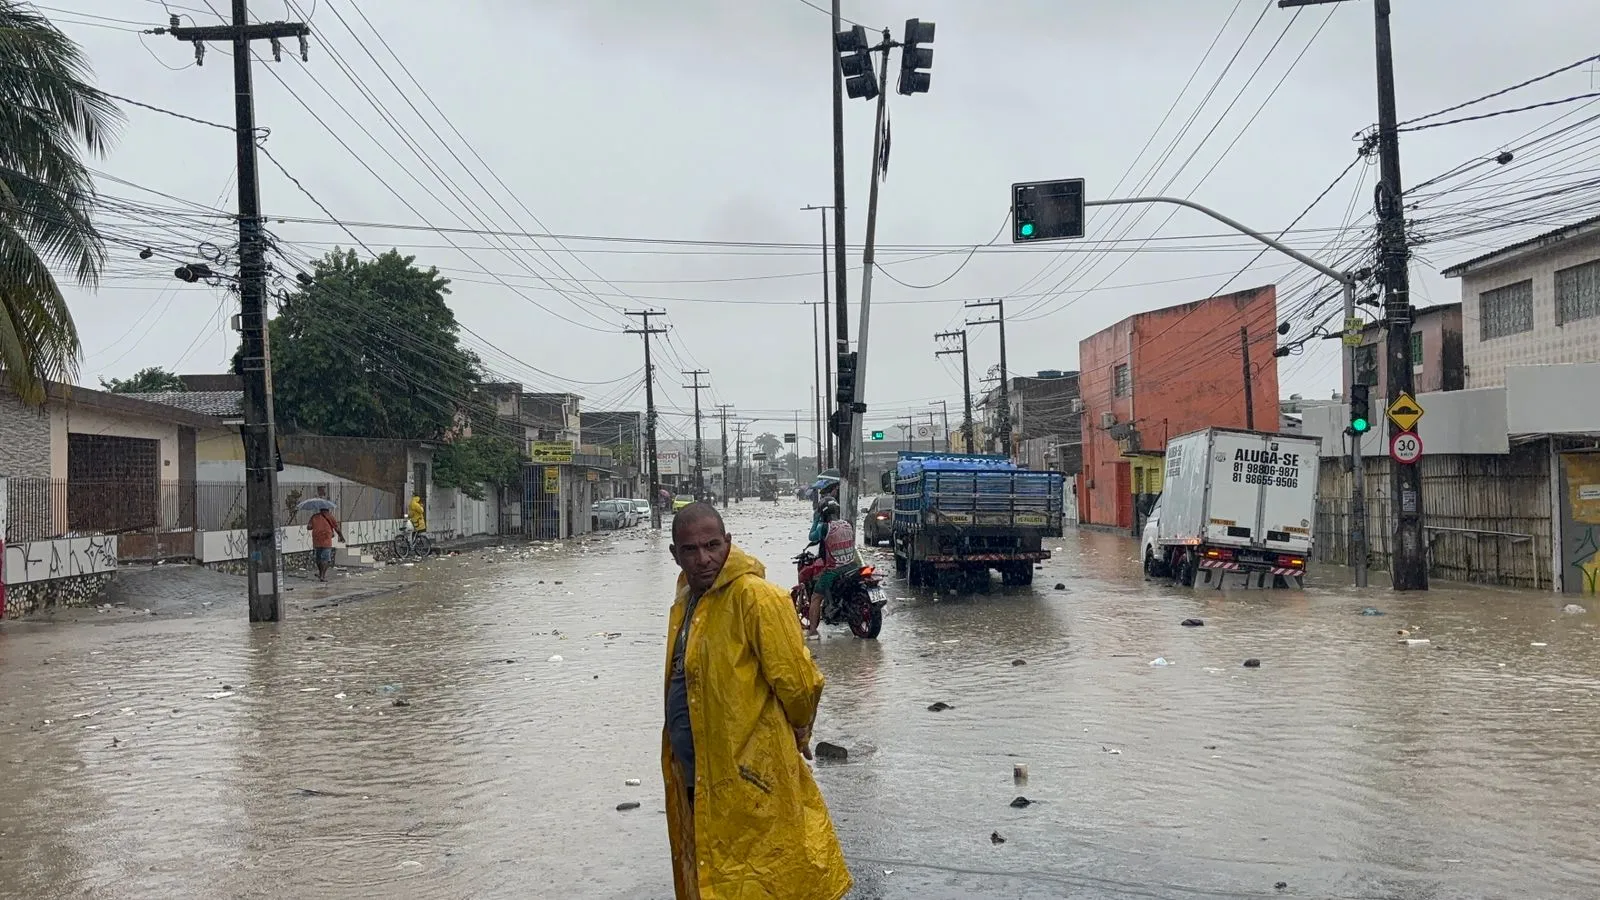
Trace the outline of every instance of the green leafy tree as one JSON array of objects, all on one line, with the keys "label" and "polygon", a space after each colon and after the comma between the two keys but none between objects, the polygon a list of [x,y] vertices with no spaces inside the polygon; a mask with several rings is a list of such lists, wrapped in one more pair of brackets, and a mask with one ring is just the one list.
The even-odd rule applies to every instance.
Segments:
[{"label": "green leafy tree", "polygon": [[121,116],[110,100],[87,82],[92,75],[81,49],[30,5],[11,0],[0,0],[0,371],[23,402],[36,405],[45,401],[47,380],[70,382],[75,378],[81,349],[76,328],[51,268],[52,264],[68,271],[79,285],[95,286],[105,259],[102,238],[90,219],[95,200],[94,184],[80,152],[103,156]]},{"label": "green leafy tree", "polygon": [[459,344],[457,320],[445,302],[449,282],[433,268],[420,269],[411,258],[392,250],[372,260],[360,260],[353,251],[336,250],[314,263],[309,282],[283,299],[278,316],[269,323],[277,419],[299,429],[327,435],[437,440],[450,432],[459,413],[469,409],[474,388],[481,382],[479,357]]},{"label": "green leafy tree", "polygon": [[178,376],[160,367],[150,367],[138,371],[127,379],[100,379],[101,386],[110,392],[118,393],[181,392],[187,389]]},{"label": "green leafy tree", "polygon": [[440,487],[458,489],[474,499],[484,499],[483,484],[503,487],[521,482],[524,458],[516,442],[509,437],[497,434],[476,434],[450,443],[434,453],[434,481]]}]

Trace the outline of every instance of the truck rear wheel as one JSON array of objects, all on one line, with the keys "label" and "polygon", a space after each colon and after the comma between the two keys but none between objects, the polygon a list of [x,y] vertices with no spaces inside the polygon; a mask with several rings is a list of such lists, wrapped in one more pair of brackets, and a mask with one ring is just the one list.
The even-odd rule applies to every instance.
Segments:
[{"label": "truck rear wheel", "polygon": [[1033,564],[1026,562],[1010,564],[1001,571],[1003,585],[1009,586],[1026,586],[1031,584],[1034,576]]}]

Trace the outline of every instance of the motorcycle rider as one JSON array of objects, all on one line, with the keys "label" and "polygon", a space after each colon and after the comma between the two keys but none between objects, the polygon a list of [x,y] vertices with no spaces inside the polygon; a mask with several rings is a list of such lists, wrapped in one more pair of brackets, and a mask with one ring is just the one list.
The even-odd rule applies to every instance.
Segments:
[{"label": "motorcycle rider", "polygon": [[810,536],[812,543],[820,543],[826,567],[813,581],[807,618],[806,639],[821,639],[818,630],[824,600],[841,574],[847,574],[860,566],[856,548],[855,532],[850,521],[840,515],[837,499],[827,498],[818,506],[816,522]]}]

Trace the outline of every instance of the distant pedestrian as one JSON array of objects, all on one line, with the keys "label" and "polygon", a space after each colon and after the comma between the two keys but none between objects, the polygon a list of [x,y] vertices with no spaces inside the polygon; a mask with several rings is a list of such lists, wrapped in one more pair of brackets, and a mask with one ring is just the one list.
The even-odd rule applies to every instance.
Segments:
[{"label": "distant pedestrian", "polygon": [[407,517],[413,531],[419,534],[426,531],[426,520],[425,511],[421,497],[414,494],[409,505]]},{"label": "distant pedestrian", "polygon": [[319,581],[327,582],[327,574],[334,561],[334,541],[335,535],[341,543],[346,541],[340,524],[330,508],[323,508],[314,513],[308,523],[312,537],[314,557]]},{"label": "distant pedestrian", "polygon": [[718,511],[708,504],[695,503],[678,512],[673,521],[671,553],[681,570],[668,631],[663,770],[676,895],[679,900],[706,898],[774,898],[778,900],[840,900],[852,884],[823,798],[809,770],[811,730],[825,681],[804,645],[787,591],[766,580],[763,564],[733,546]]}]

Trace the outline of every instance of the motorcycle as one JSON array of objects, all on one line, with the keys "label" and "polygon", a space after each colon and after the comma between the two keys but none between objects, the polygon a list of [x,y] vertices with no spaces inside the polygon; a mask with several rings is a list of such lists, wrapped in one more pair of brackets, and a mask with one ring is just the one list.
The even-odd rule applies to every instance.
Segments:
[{"label": "motorcycle", "polygon": [[[863,565],[853,571],[842,574],[834,580],[832,590],[823,599],[821,618],[825,624],[847,624],[855,636],[865,639],[876,639],[881,631],[884,608],[887,602],[882,592],[882,579],[873,566]],[[801,624],[805,626],[814,582],[826,569],[826,559],[818,552],[813,552],[813,545],[794,558],[800,582],[791,590],[791,597]]]}]

